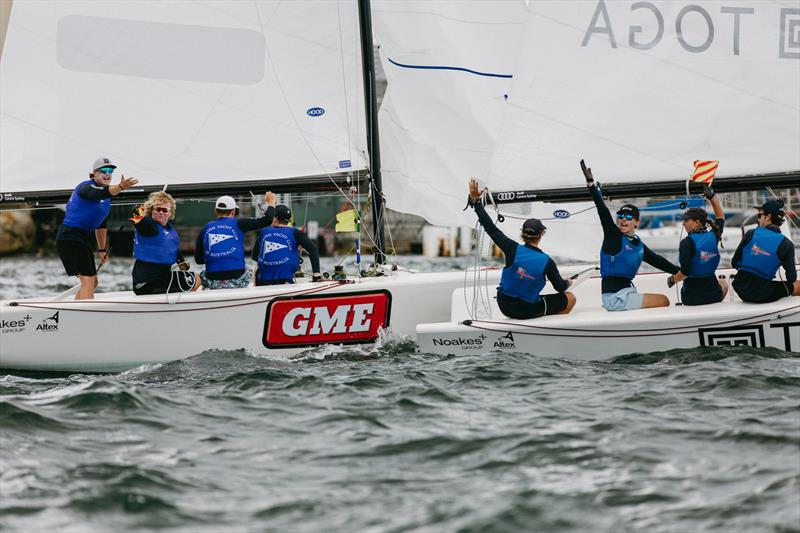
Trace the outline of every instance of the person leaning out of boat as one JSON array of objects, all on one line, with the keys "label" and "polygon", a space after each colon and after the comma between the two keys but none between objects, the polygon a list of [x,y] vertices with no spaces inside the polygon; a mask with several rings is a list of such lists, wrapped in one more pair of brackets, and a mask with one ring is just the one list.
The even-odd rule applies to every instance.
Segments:
[{"label": "person leaning out of boat", "polygon": [[[732,259],[732,264],[738,271],[731,285],[742,300],[746,302],[759,303],[773,302],[788,296],[800,296],[800,283],[797,279],[794,245],[791,240],[782,234],[780,228],[786,218],[782,200],[769,200],[758,210],[758,227],[747,232],[738,246]],[[773,280],[780,266],[784,268],[786,281]]]},{"label": "person leaning out of boat", "polygon": [[653,293],[638,293],[633,281],[643,261],[656,268],[670,274],[677,274],[680,268],[648,248],[635,233],[639,223],[639,209],[631,204],[625,204],[616,212],[616,224],[604,202],[601,188],[594,182],[591,169],[581,160],[580,164],[600,219],[604,236],[600,254],[602,305],[607,311],[618,311],[669,306],[669,300],[666,295]]},{"label": "person leaning out of boat", "polygon": [[217,199],[215,205],[216,219],[210,222],[201,230],[196,242],[195,261],[199,264],[205,264],[206,268],[200,274],[203,286],[212,289],[242,288],[251,285],[253,271],[245,266],[244,234],[249,231],[254,231],[270,226],[273,220],[277,196],[268,190],[263,197],[269,206],[261,218],[237,218],[238,208],[234,199],[229,196],[222,196]]},{"label": "person leaning out of boat", "polygon": [[[179,236],[171,221],[175,218],[176,204],[172,196],[165,192],[159,191],[150,194],[146,202],[135,208],[131,220],[135,228],[133,255],[136,260],[132,270],[133,290],[136,295],[184,292],[197,290],[200,286],[200,278],[189,270],[189,266],[180,252],[180,241]],[[175,270],[172,265],[178,265]]]},{"label": "person leaning out of boat", "polygon": [[[521,236],[524,244],[520,244],[507,236],[493,223],[480,200],[481,196],[477,180],[471,179],[469,183],[469,204],[473,206],[480,223],[488,235],[504,254],[505,264],[497,291],[497,300],[500,311],[508,318],[519,319],[530,319],[546,315],[569,314],[577,301],[573,293],[566,291],[572,282],[562,278],[554,261],[538,247],[546,229],[540,220],[534,218],[526,220],[523,224]],[[557,293],[544,295],[540,294],[548,279]]]},{"label": "person leaning out of boat", "polygon": [[256,275],[256,286],[294,283],[294,276],[300,264],[300,246],[309,254],[312,267],[312,281],[317,282],[322,280],[318,249],[304,232],[290,225],[292,214],[287,205],[276,205],[272,226],[262,229],[253,248],[252,257],[258,264]]},{"label": "person leaning out of boat", "polygon": [[681,299],[684,305],[702,305],[721,302],[727,294],[729,284],[724,280],[718,280],[715,273],[720,261],[719,245],[724,225],[724,213],[720,202],[710,187],[705,187],[704,194],[711,203],[716,218],[713,222],[704,208],[689,208],[684,212],[682,225],[689,235],[680,241],[679,250],[680,272],[668,278],[668,287],[673,287],[675,283],[682,282]]},{"label": "person leaning out of boat", "polygon": [[95,289],[98,285],[97,270],[93,254],[92,231],[98,246],[99,260],[100,264],[107,262],[107,235],[106,222],[111,206],[110,198],[117,195],[122,191],[137,184],[138,180],[121,176],[119,183],[111,185],[112,175],[116,167],[109,158],[99,158],[94,162],[89,178],[79,183],[72,193],[67,204],[65,217],[56,235],[56,244],[57,250],[68,276],[78,275],[80,282],[80,287],[75,296],[76,300],[93,298]]}]

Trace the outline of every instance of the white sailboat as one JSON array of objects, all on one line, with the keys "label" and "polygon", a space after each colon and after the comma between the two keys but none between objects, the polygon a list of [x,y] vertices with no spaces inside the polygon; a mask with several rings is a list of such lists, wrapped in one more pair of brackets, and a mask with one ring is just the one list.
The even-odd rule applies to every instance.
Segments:
[{"label": "white sailboat", "polygon": [[[260,190],[334,189],[363,183],[368,168],[374,177],[376,154],[369,145],[377,127],[372,116],[366,129],[363,73],[356,0],[291,2],[269,1],[167,2],[15,1],[0,65],[2,104],[0,175],[4,202],[62,200],[85,172],[86,157],[109,155],[126,174],[139,177],[145,192],[169,185],[169,192],[186,194]],[[448,319],[452,291],[464,284],[465,272],[417,273],[379,266],[382,276],[316,284],[139,298],[130,292],[98,294],[94,300],[77,302],[43,298],[0,302],[0,368],[75,371],[119,371],[144,363],[174,360],[214,348],[245,349],[256,354],[289,355],[320,344],[374,343],[382,329],[412,336],[417,322]],[[502,26],[487,26],[487,34],[502,35]],[[485,276],[495,280],[498,272],[487,269]],[[380,244],[379,227],[371,236]]]},{"label": "white sailboat", "polygon": [[[729,7],[717,1],[621,2],[578,0],[569,2],[541,1],[528,4],[525,36],[506,111],[486,181],[497,202],[588,198],[576,161],[585,156],[602,182],[614,182],[604,191],[616,198],[681,192],[680,176],[688,176],[692,159],[719,159],[721,168],[715,183],[718,192],[746,187],[799,187],[800,177],[800,49],[790,30],[800,18],[800,10],[779,3]],[[579,302],[572,314],[525,321],[505,319],[495,306],[477,314],[473,292],[456,291],[451,321],[417,326],[419,349],[437,353],[462,353],[491,349],[579,359],[606,359],[622,354],[727,344],[800,351],[800,297],[788,297],[772,304],[754,305],[732,299],[722,303],[692,308],[677,305],[677,294],[667,290],[665,275],[638,275],[635,282],[640,291],[670,293],[671,307],[614,313],[601,310],[599,279],[592,279],[575,290]],[[543,242],[544,251],[557,254],[561,246],[583,245],[598,255],[600,244],[589,239],[568,214],[547,226],[572,229],[553,240],[549,231]],[[593,209],[581,214],[599,226]],[[730,278],[731,270],[719,270],[718,274]],[[531,216],[547,211],[531,207]]]}]

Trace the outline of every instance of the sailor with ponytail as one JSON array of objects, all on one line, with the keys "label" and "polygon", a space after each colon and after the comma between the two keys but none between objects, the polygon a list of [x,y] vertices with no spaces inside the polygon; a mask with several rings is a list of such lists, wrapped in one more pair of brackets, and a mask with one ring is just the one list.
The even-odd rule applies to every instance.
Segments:
[{"label": "sailor with ponytail", "polygon": [[[746,233],[734,254],[732,264],[738,271],[732,283],[733,288],[743,301],[755,303],[773,302],[788,296],[800,296],[800,284],[797,280],[794,245],[791,240],[781,233],[780,227],[785,221],[784,203],[781,199],[767,201],[758,210],[758,227]],[[773,280],[782,265],[785,273],[785,280]]]},{"label": "sailor with ponytail", "polygon": [[712,221],[704,208],[689,208],[683,214],[683,226],[688,234],[681,242],[679,248],[679,256],[680,272],[668,278],[668,286],[672,287],[676,283],[683,282],[681,290],[681,300],[684,305],[702,305],[721,302],[727,293],[729,284],[724,280],[718,280],[715,273],[720,261],[719,245],[724,225],[724,212],[718,198],[710,187],[705,187],[704,194],[711,203],[716,219]]}]

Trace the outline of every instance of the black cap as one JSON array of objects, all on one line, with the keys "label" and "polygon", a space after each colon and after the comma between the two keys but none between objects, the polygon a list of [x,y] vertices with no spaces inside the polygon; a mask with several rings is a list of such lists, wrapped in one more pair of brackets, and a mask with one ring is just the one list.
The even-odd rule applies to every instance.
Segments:
[{"label": "black cap", "polygon": [[776,200],[770,200],[766,202],[760,207],[760,211],[764,213],[773,215],[784,216],[785,214],[784,208],[784,204],[783,200],[778,199]]},{"label": "black cap", "polygon": [[702,223],[707,222],[708,218],[708,213],[704,209],[700,208],[689,208],[684,212],[682,216],[682,220],[694,219]]},{"label": "black cap", "polygon": [[290,209],[286,205],[280,204],[275,207],[275,218],[282,222],[290,222],[292,214]]},{"label": "black cap", "polygon": [[527,220],[523,223],[522,230],[524,233],[527,229],[532,235],[540,235],[543,231],[547,229],[544,225],[540,220],[535,218],[532,218]]},{"label": "black cap", "polygon": [[631,204],[625,204],[617,210],[617,214],[632,214],[637,221],[640,218],[639,209],[635,206]]}]

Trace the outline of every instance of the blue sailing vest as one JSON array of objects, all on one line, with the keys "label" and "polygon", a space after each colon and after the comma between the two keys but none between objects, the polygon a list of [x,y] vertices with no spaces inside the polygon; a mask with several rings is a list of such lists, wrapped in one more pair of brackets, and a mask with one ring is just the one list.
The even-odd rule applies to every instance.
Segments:
[{"label": "blue sailing vest", "polygon": [[258,279],[263,281],[280,280],[292,280],[299,264],[299,246],[294,235],[295,227],[268,227],[261,230],[258,240],[259,249],[258,260]]},{"label": "blue sailing vest", "polygon": [[236,219],[232,217],[225,217],[210,222],[202,229],[206,266],[206,272],[216,272],[245,269],[244,233],[238,227]]},{"label": "blue sailing vest", "polygon": [[153,263],[164,264],[170,265],[176,262],[180,243],[180,241],[177,231],[170,225],[164,227],[157,223],[159,233],[155,236],[143,236],[138,232],[134,231],[134,243],[133,254],[136,259]]},{"label": "blue sailing vest", "polygon": [[97,201],[82,199],[77,192],[86,184],[97,185],[93,180],[85,180],[74,189],[66,206],[66,213],[63,225],[88,231],[92,231],[97,229],[107,217],[110,211],[111,203],[111,199],[105,199]]},{"label": "blue sailing vest", "polygon": [[697,278],[713,276],[720,262],[720,257],[716,235],[714,232],[705,231],[691,234],[689,236],[694,242],[696,250],[694,257],[692,259],[688,276],[690,278]]},{"label": "blue sailing vest", "polygon": [[777,251],[780,245],[785,238],[783,234],[761,227],[755,229],[752,240],[743,248],[741,261],[738,268],[751,273],[768,280],[773,280],[780,265],[780,261],[777,255]]},{"label": "blue sailing vest", "polygon": [[544,272],[550,258],[547,254],[527,247],[518,243],[513,264],[503,269],[498,290],[506,295],[526,301],[534,303],[540,300],[539,294],[544,287],[546,282]]},{"label": "blue sailing vest", "polygon": [[636,243],[631,242],[626,236],[621,235],[622,244],[620,252],[614,255],[603,253],[602,250],[600,255],[601,277],[607,277],[611,276],[632,279],[635,277],[643,260],[644,250],[644,246],[640,239],[636,239]]}]

